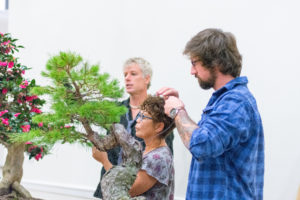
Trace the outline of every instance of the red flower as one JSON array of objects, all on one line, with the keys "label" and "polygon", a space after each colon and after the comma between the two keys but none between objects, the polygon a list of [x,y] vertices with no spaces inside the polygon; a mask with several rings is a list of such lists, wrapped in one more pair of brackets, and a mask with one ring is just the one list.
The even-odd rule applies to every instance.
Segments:
[{"label": "red flower", "polygon": [[11,51],[11,48],[7,48],[5,51],[6,55],[7,54]]},{"label": "red flower", "polygon": [[41,122],[39,123],[38,124],[39,127],[43,127],[43,122]]},{"label": "red flower", "polygon": [[30,146],[28,149],[28,151],[30,154],[32,150],[38,147],[34,145],[35,146]]},{"label": "red flower", "polygon": [[26,101],[31,101],[38,98],[35,94],[34,96],[27,96],[25,97]]},{"label": "red flower", "polygon": [[14,66],[14,62],[12,61],[8,63],[8,68],[12,68]]},{"label": "red flower", "polygon": [[8,92],[7,88],[3,88],[2,90],[2,94],[4,94],[4,95]]},{"label": "red flower", "polygon": [[10,41],[10,40],[7,41],[0,44],[2,45],[7,45],[11,42]]},{"label": "red flower", "polygon": [[8,127],[9,123],[8,120],[10,119],[7,118],[3,119],[2,117],[1,119],[3,124],[7,125]]},{"label": "red flower", "polygon": [[21,113],[17,113],[13,115],[16,117],[19,117],[17,116],[21,114]]},{"label": "red flower", "polygon": [[6,61],[4,62],[0,61],[0,66],[4,66],[3,67],[7,66],[7,62]]},{"label": "red flower", "polygon": [[31,111],[29,112],[34,112],[39,114],[39,113],[43,112],[42,111],[35,107],[32,107]]},{"label": "red flower", "polygon": [[25,132],[29,132],[30,130],[30,125],[22,125],[21,127],[24,133]]},{"label": "red flower", "polygon": [[26,80],[24,81],[23,81],[21,85],[19,87],[24,89],[25,88],[28,86],[28,81]]},{"label": "red flower", "polygon": [[37,161],[42,157],[42,154],[40,153],[38,154],[34,157]]},{"label": "red flower", "polygon": [[8,118],[3,119],[2,117],[1,119],[3,124],[7,125],[8,126],[9,125]]},{"label": "red flower", "polygon": [[3,110],[5,111],[0,111],[0,116],[1,116],[9,111],[7,110]]}]

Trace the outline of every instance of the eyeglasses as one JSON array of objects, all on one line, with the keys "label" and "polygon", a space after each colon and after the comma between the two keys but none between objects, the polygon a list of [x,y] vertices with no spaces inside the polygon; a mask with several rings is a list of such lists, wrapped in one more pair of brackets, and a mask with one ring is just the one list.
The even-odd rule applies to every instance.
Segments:
[{"label": "eyeglasses", "polygon": [[191,63],[194,68],[196,64],[196,63],[202,60],[197,59],[199,60],[197,60],[192,61],[191,59]]},{"label": "eyeglasses", "polygon": [[147,119],[152,119],[152,118],[144,115],[143,113],[139,112],[136,117],[136,120],[140,118],[141,120],[141,121],[146,118]]}]

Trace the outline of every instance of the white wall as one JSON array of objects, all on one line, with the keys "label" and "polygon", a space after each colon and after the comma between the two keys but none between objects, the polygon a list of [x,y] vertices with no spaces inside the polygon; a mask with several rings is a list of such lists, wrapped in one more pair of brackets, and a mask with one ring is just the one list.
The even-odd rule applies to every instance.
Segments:
[{"label": "white wall", "polygon": [[[266,145],[265,146],[266,156],[265,189],[264,198],[270,200],[295,199],[297,189],[300,184],[300,138],[298,125],[299,121],[300,101],[300,87],[298,83],[300,71],[298,59],[300,42],[299,11],[300,6],[297,0],[267,0],[263,1],[253,0],[229,0],[225,1],[217,0],[167,0],[163,1],[155,0],[150,1],[142,0],[113,0],[109,1],[99,0],[26,0],[14,0],[10,5],[9,31],[26,47],[20,54],[21,61],[33,69],[26,75],[36,79],[40,85],[46,81],[39,75],[49,57],[61,50],[67,50],[76,51],[91,62],[100,62],[104,69],[122,82],[121,64],[130,56],[143,56],[153,64],[154,76],[151,91],[153,93],[162,86],[170,86],[178,89],[190,115],[195,121],[200,119],[201,112],[213,91],[202,91],[195,80],[190,74],[190,61],[182,55],[182,51],[187,41],[199,31],[209,27],[216,27],[234,33],[237,39],[239,49],[243,56],[243,67],[242,74],[249,77],[249,87],[256,96],[264,124]],[[64,186],[71,188],[82,188],[91,193],[98,181],[100,166],[91,158],[89,150],[77,146],[62,146],[58,145],[50,156],[44,158],[41,162],[25,161],[24,183],[41,183]],[[177,134],[175,140],[176,198],[184,198],[185,194],[190,158],[190,154],[185,150]]]},{"label": "white wall", "polygon": [[8,11],[6,10],[1,10],[0,8],[0,32],[2,33],[6,33],[8,30]]}]

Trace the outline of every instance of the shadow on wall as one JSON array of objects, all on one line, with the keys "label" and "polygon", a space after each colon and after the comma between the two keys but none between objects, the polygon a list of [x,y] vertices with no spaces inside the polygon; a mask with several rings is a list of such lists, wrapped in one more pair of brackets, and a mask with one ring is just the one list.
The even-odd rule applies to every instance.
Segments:
[{"label": "shadow on wall", "polygon": [[7,33],[8,31],[8,11],[4,10],[0,11],[0,32],[3,33]]}]

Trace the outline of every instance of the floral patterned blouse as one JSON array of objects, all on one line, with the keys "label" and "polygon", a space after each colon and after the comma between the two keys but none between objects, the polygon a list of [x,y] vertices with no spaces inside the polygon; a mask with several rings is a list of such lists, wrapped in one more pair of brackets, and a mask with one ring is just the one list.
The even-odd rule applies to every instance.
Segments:
[{"label": "floral patterned blouse", "polygon": [[141,170],[145,170],[147,174],[155,178],[158,182],[150,189],[141,195],[148,200],[174,200],[174,169],[173,158],[172,154],[170,150],[167,146],[163,146],[153,150],[145,155],[144,154]]}]

